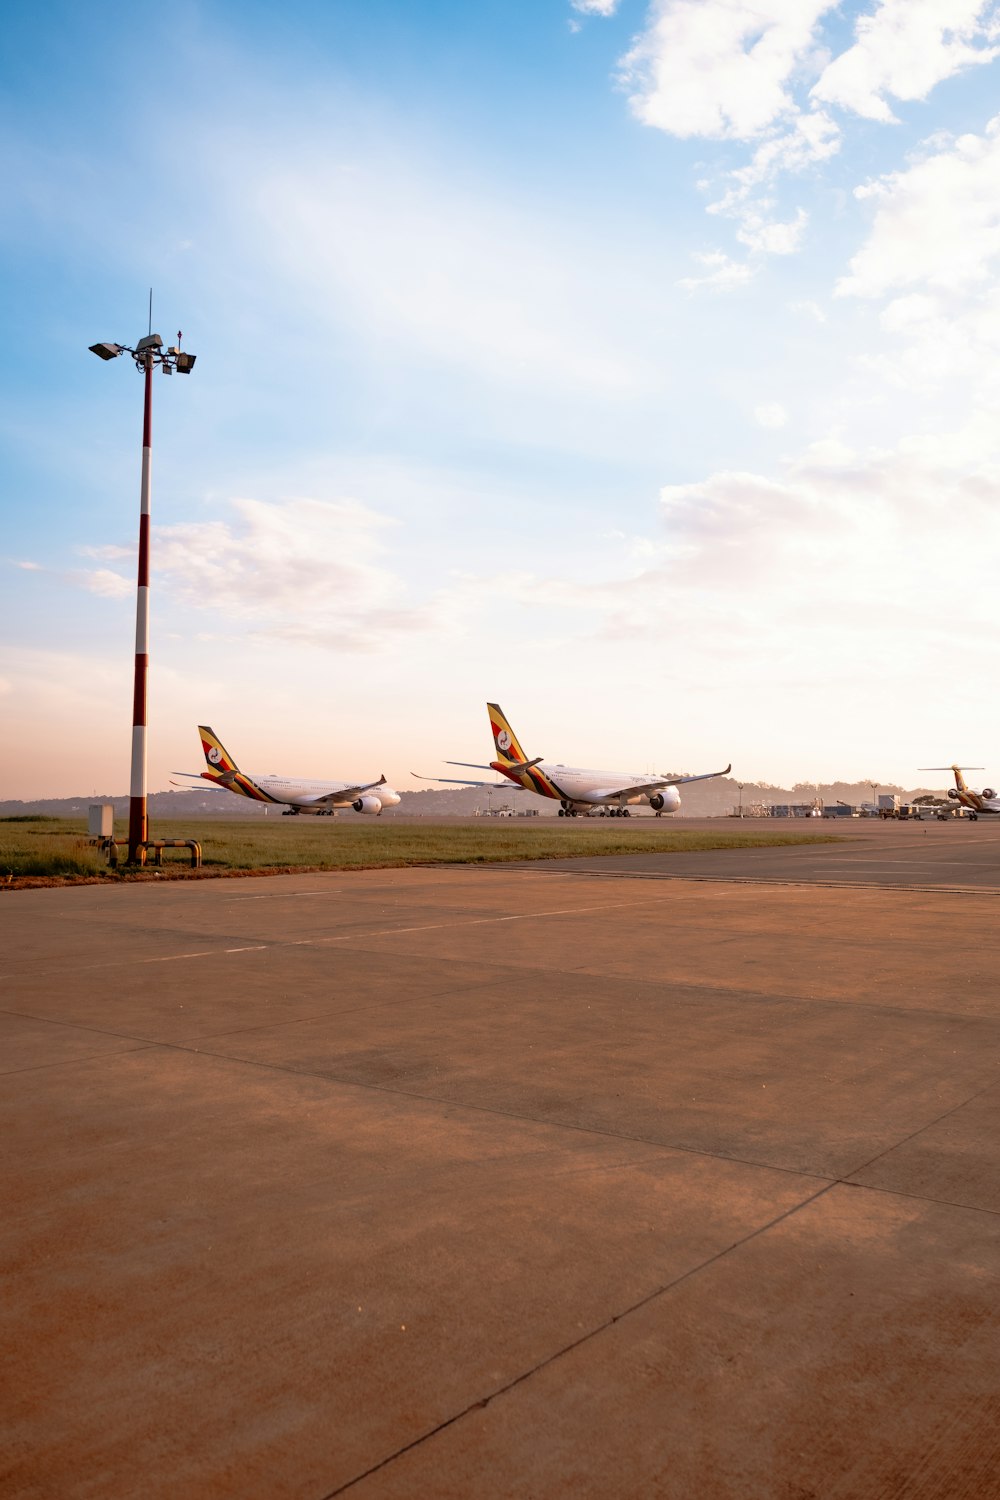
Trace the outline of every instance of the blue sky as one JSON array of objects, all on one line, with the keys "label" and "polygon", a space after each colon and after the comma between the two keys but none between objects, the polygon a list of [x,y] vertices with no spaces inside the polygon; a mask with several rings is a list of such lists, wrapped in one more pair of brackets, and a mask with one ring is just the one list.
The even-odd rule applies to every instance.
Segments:
[{"label": "blue sky", "polygon": [[999,12],[995,0],[575,0],[293,0],[289,3],[19,7],[9,24],[0,130],[4,164],[3,284],[0,794],[17,798],[127,785],[141,390],[130,364],[99,365],[86,346],[141,336],[152,284],[155,328],[198,354],[194,375],[155,386],[150,787],[198,764],[194,725],[211,722],[240,760],[260,772],[407,777],[487,749],[485,699],[500,700],[532,754],[616,768],[703,769],[731,760],[744,780],[875,777],[912,784],[918,764],[989,760],[997,728],[990,689],[996,638],[998,256],[1000,252]]}]

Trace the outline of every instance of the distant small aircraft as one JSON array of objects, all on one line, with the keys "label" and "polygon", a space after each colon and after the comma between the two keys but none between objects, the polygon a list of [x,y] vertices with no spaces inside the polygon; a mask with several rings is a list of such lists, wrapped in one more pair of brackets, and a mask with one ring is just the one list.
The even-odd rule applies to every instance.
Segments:
[{"label": "distant small aircraft", "polygon": [[967,808],[973,821],[981,814],[988,815],[1000,815],[1000,797],[994,789],[988,787],[979,792],[968,787],[963,776],[963,771],[984,769],[979,767],[951,765],[946,767],[918,768],[924,771],[951,771],[954,775],[956,786],[947,790],[948,798]]},{"label": "distant small aircraft", "polygon": [[207,726],[199,726],[199,733],[208,768],[202,773],[172,773],[190,780],[205,780],[217,787],[254,800],[284,806],[283,815],[296,815],[304,812],[328,816],[336,809],[351,809],[362,814],[380,815],[384,807],[395,807],[402,799],[386,782],[384,775],[377,781],[365,784],[298,780],[275,776],[254,776],[241,772],[212,729]]},{"label": "distant small aircraft", "polygon": [[[515,787],[560,803],[559,816],[575,816],[597,810],[600,816],[630,816],[630,806],[647,802],[657,815],[676,812],[681,804],[678,786],[728,774],[731,764],[721,771],[690,776],[668,777],[580,769],[545,761],[542,757],[528,759],[498,704],[488,702],[487,706],[498,759],[486,765],[448,761],[449,765],[496,771]],[[500,784],[450,778],[428,777],[411,773],[419,779],[473,786],[493,786]]]}]

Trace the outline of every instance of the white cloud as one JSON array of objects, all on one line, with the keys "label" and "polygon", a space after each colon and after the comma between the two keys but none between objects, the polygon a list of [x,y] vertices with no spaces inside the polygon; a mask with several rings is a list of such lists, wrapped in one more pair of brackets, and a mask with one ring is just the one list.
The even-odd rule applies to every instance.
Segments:
[{"label": "white cloud", "polygon": [[636,87],[630,102],[637,117],[645,123],[680,137],[753,140],[780,118],[797,112],[790,82],[815,46],[815,30],[820,17],[831,8],[832,0],[654,0],[649,27],[622,61],[623,81]]},{"label": "white cloud", "polygon": [[[809,447],[778,479],[748,472],[722,471],[700,482],[668,486],[661,491],[663,533],[652,549],[657,559],[629,579],[579,587],[551,580],[520,581],[521,598],[595,613],[601,635],[647,643],[683,636],[693,674],[718,672],[721,659],[749,672],[760,687],[777,676],[801,682],[850,681],[853,672],[871,670],[873,642],[900,686],[929,669],[946,667],[953,649],[972,650],[985,659],[995,632],[992,602],[995,557],[1000,544],[1000,468],[994,459],[971,464],[959,441],[951,454],[946,443],[904,444],[890,452],[860,456],[835,441]],[[981,543],[970,551],[969,535]]]},{"label": "white cloud", "polygon": [[126,597],[135,587],[135,583],[108,569],[82,571],[77,576],[82,586],[88,591],[101,597],[112,598]]},{"label": "white cloud", "polygon": [[819,44],[822,18],[838,8],[831,0],[652,0],[647,27],[621,62],[621,78],[632,90],[630,105],[640,121],[677,137],[735,141],[754,146],[749,162],[724,174],[725,189],[707,211],[737,221],[737,238],[756,254],[792,254],[800,248],[805,222],[804,209],[777,208],[772,198],[755,196],[756,190],[827,161],[842,149],[843,131],[828,106],[887,123],[895,120],[886,99],[924,99],[941,80],[1000,55],[1000,0],[877,0],[872,10],[858,18],[854,42],[831,61]]},{"label": "white cloud", "polygon": [[788,421],[788,414],[786,410],[780,403],[772,402],[757,406],[754,410],[754,417],[759,426],[769,429],[778,429],[784,427]]},{"label": "white cloud", "polygon": [[613,15],[617,9],[621,0],[571,0],[571,5],[573,9],[582,14],[589,15],[594,15],[607,18]]},{"label": "white cloud", "polygon": [[966,134],[903,171],[887,174],[856,190],[857,198],[877,204],[875,220],[866,244],[850,262],[850,274],[835,287],[838,294],[874,298],[898,289],[924,286],[951,294],[984,285],[992,276],[1000,249],[1000,116],[996,116],[982,136]]},{"label": "white cloud", "polygon": [[688,291],[704,287],[712,288],[716,290],[730,290],[738,286],[746,284],[756,273],[748,264],[735,261],[722,251],[696,252],[693,258],[705,268],[705,275],[698,277],[690,277],[679,280],[677,284]]},{"label": "white cloud", "polygon": [[888,123],[895,119],[886,97],[907,101],[924,99],[939,82],[971,66],[990,62],[998,54],[998,47],[988,44],[998,37],[997,0],[881,0],[875,11],[858,19],[855,44],[830,62],[811,92],[814,99],[848,109],[861,116]]},{"label": "white cloud", "polygon": [[33,561],[23,560],[15,562],[15,566],[24,571],[40,571],[41,565]]},{"label": "white cloud", "polygon": [[135,549],[120,545],[107,544],[98,546],[86,545],[80,545],[75,549],[79,555],[107,561],[118,561],[135,555]]},{"label": "white cloud", "polygon": [[795,253],[799,248],[808,223],[808,215],[800,207],[792,219],[784,222],[769,219],[766,215],[767,204],[759,205],[747,204],[740,216],[740,226],[737,232],[737,239],[757,254],[786,255]]},{"label": "white cloud", "polygon": [[[298,643],[368,650],[380,646],[386,640],[430,628],[443,618],[437,601],[409,605],[400,576],[378,561],[391,520],[354,501],[297,498],[274,502],[243,498],[229,501],[222,516],[153,529],[152,557],[155,585],[172,604],[219,617],[242,631]],[[131,593],[135,582],[106,568],[69,575],[90,592],[113,599]],[[117,555],[129,549],[99,546],[86,549],[97,555]]]},{"label": "white cloud", "polygon": [[789,309],[794,312],[800,313],[820,324],[825,324],[827,320],[827,315],[821,306],[815,301],[808,299],[804,299],[789,303]]}]

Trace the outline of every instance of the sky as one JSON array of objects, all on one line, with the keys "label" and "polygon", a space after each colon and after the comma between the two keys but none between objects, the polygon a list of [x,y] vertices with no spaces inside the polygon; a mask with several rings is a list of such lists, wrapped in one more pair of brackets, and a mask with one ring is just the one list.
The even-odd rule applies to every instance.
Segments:
[{"label": "sky", "polygon": [[87,346],[142,337],[153,287],[153,328],[198,356],[192,376],[154,383],[149,788],[201,767],[196,724],[211,724],[243,767],[264,774],[388,780],[406,790],[450,759],[490,759],[486,700],[499,700],[529,755],[608,769],[697,772],[727,764],[741,780],[921,782],[916,767],[967,761],[1000,774],[995,702],[1000,494],[1000,0],[232,0],[50,2],[6,17],[0,124],[3,175],[0,414],[0,799],[125,792],[129,774],[142,388],[132,361],[98,362]]}]

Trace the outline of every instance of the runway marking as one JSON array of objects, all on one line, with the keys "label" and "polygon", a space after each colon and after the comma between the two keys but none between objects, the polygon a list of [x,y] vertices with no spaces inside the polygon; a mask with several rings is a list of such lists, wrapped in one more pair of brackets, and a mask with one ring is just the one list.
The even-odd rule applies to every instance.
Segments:
[{"label": "runway marking", "polygon": [[[351,931],[335,935],[288,941],[281,941],[237,948],[206,950],[147,958],[130,959],[74,966],[70,969],[32,970],[33,977],[45,975],[185,960],[208,956],[214,957],[253,951],[283,951],[295,946],[316,946],[343,941],[364,941],[375,938],[450,928],[458,928],[544,918],[560,915],[577,915],[654,904],[655,898],[647,897],[642,899],[538,912],[530,912],[461,921],[452,921],[402,928],[383,926],[368,932]],[[16,972],[3,974],[0,978],[11,979],[21,978]]]},{"label": "runway marking", "polygon": [[402,928],[380,928],[368,933],[351,932],[328,937],[303,939],[276,945],[282,947],[318,945],[324,943],[364,939],[381,936],[390,936],[459,927],[464,928],[472,926],[526,920],[532,920],[559,915],[575,915],[598,911],[607,911],[649,904],[649,899],[581,907],[565,908],[542,912],[518,913],[504,916],[445,922]]},{"label": "runway marking", "polygon": [[542,870],[509,864],[505,866],[478,866],[479,870],[500,869],[521,875],[536,873],[547,877],[566,876],[585,878],[710,883],[738,886],[774,886],[802,890],[829,889],[847,891],[919,893],[993,897],[1000,896],[1000,885],[940,885],[883,881],[843,880],[754,876],[689,874],[673,871],[628,870],[560,867]]},{"label": "runway marking", "polygon": [[[205,956],[210,956],[219,950],[202,950],[194,952],[162,956],[131,961],[142,963],[153,963],[174,961]],[[117,964],[95,964],[78,966],[82,969],[89,969],[122,966]]]},{"label": "runway marking", "polygon": [[947,861],[939,859],[922,857],[916,857],[909,859],[875,859],[856,856],[842,856],[835,859],[837,864],[851,863],[864,865],[873,868],[893,866],[900,866],[911,867],[923,865],[931,867],[944,866],[969,867],[969,861]]},{"label": "runway marking", "polygon": [[316,891],[269,893],[245,897],[226,898],[223,904],[246,904],[252,901],[269,900],[295,900],[305,897],[340,894],[339,889],[330,891]]}]

